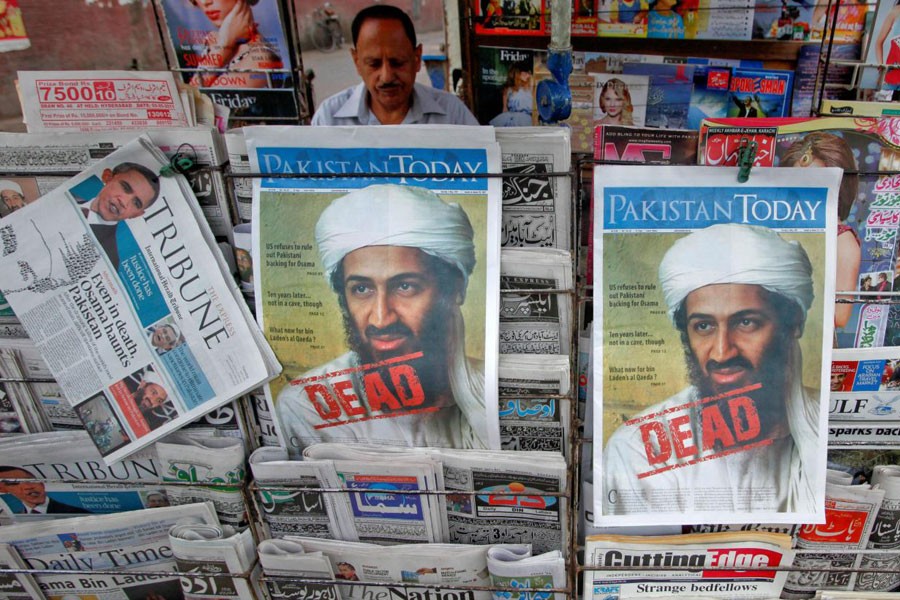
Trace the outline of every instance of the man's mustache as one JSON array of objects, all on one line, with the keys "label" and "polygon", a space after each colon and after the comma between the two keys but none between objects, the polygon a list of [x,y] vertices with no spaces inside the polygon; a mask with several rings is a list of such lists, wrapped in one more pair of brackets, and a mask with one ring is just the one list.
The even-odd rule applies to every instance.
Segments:
[{"label": "man's mustache", "polygon": [[394,82],[392,83],[386,83],[378,85],[377,88],[379,90],[390,90],[395,89],[401,87],[400,83]]},{"label": "man's mustache", "polygon": [[734,368],[742,368],[748,370],[753,370],[754,368],[751,362],[743,356],[738,356],[724,362],[720,362],[710,359],[706,364],[706,369],[708,373],[718,370]]},{"label": "man's mustache", "polygon": [[374,337],[387,336],[412,336],[414,335],[411,329],[404,324],[399,322],[396,322],[381,329],[371,325],[367,326],[365,330],[365,336],[370,339]]}]

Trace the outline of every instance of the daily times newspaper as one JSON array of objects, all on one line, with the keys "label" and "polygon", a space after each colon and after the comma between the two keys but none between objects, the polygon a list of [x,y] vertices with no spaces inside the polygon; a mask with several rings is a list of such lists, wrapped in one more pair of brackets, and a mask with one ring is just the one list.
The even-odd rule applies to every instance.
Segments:
[{"label": "daily times newspaper", "polygon": [[277,363],[253,321],[215,245],[183,177],[155,175],[168,163],[148,138],[142,136],[58,188],[0,221],[3,255],[0,259],[0,287],[108,464],[112,463],[260,385],[276,372]]},{"label": "daily times newspaper", "polygon": [[780,522],[822,523],[823,517],[828,375],[830,363],[836,200],[841,170],[819,169],[813,181],[803,169],[754,169],[747,183],[738,183],[735,168],[656,166],[597,167],[595,172],[594,245],[595,259],[594,290],[603,301],[594,308],[594,481],[595,521],[600,525]]},{"label": "daily times newspaper", "polygon": [[244,127],[254,172],[301,176],[262,178],[254,181],[254,275],[257,316],[286,372],[268,387],[283,438],[292,456],[316,441],[364,442],[410,446],[498,448],[497,382],[500,180],[482,175],[500,172],[499,150],[491,128],[471,127],[401,126],[388,128],[354,127]]},{"label": "daily times newspaper", "polygon": [[[212,506],[200,503],[183,506],[147,509],[137,513],[80,517],[0,527],[0,543],[7,543],[14,547],[28,567],[40,571],[35,578],[45,595],[59,598],[69,594],[83,598],[101,598],[105,600],[134,600],[146,598],[181,598],[181,584],[178,577],[162,574],[176,571],[176,563],[168,532],[176,524],[218,525]],[[51,572],[56,571],[82,571],[77,575]],[[92,574],[91,571],[116,571],[115,574]]]}]

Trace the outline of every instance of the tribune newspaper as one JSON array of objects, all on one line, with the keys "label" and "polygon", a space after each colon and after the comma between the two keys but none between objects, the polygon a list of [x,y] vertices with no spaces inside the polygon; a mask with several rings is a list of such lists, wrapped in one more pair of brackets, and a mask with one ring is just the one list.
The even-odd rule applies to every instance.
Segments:
[{"label": "tribune newspaper", "polygon": [[595,171],[594,284],[597,299],[593,333],[594,370],[594,440],[595,518],[599,525],[770,522],[823,522],[827,403],[833,311],[836,209],[840,169],[817,168],[813,179],[808,169],[753,169],[748,183],[737,183],[737,168],[642,166],[599,168]]}]

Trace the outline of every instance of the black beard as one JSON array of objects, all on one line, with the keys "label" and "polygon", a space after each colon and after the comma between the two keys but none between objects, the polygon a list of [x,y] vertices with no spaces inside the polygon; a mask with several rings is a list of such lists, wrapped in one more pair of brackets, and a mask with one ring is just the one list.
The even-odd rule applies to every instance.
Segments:
[{"label": "black beard", "polygon": [[[442,299],[438,303],[425,318],[418,340],[422,353],[422,357],[407,362],[414,368],[425,393],[426,402],[430,402],[438,395],[451,392],[448,371],[448,340],[453,333],[451,326],[454,320],[448,302]],[[375,356],[370,346],[364,342],[346,309],[342,309],[343,321],[347,345],[359,358],[360,365],[367,365],[394,357],[388,356]],[[385,365],[367,371],[377,371],[385,383],[396,396],[388,369],[389,365]],[[412,335],[411,331],[403,324],[398,323],[381,330],[386,331],[392,329]]]},{"label": "black beard", "polygon": [[[740,394],[751,398],[758,412],[763,438],[775,427],[786,422],[786,403],[789,392],[787,388],[787,369],[789,350],[794,341],[790,335],[778,335],[770,343],[763,353],[759,367],[753,370],[751,383],[761,383],[761,388]],[[736,389],[732,386],[719,386],[712,382],[708,376],[704,374],[696,357],[685,340],[683,342],[689,380],[698,389],[701,399],[722,394]],[[727,398],[719,401],[722,414],[729,426],[733,428],[729,411],[726,409]],[[745,357],[736,357],[733,361],[737,364],[753,367]]]}]

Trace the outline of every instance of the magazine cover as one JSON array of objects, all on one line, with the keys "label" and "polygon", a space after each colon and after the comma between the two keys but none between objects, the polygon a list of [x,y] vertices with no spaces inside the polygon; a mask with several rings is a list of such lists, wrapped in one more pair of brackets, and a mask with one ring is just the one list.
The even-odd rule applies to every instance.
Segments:
[{"label": "magazine cover", "polygon": [[856,90],[852,88],[854,67],[842,62],[859,60],[860,54],[860,44],[843,44],[835,43],[830,46],[832,60],[825,74],[825,81],[827,85],[823,91],[821,84],[816,82],[822,44],[803,44],[799,49],[796,66],[794,73],[795,77],[791,114],[800,117],[813,115],[813,109],[818,110],[819,96],[823,95],[826,103],[830,99],[845,101],[856,99]]},{"label": "magazine cover", "polygon": [[784,70],[734,68],[729,86],[730,96],[730,104],[727,116],[740,118],[785,117],[790,115],[792,94],[793,72]]},{"label": "magazine cover", "polygon": [[800,169],[757,169],[746,184],[736,182],[737,170],[705,167],[648,166],[600,167],[594,169],[594,290],[605,301],[596,306],[593,325],[594,387],[594,440],[595,522],[601,525],[780,522],[818,523],[823,520],[827,410],[825,388],[830,372],[832,303],[834,262],[837,194],[841,170],[824,168],[814,182]]},{"label": "magazine cover", "polygon": [[895,348],[872,348],[868,349],[842,349],[834,351],[831,372],[831,404],[829,418],[830,422],[851,421],[863,421],[873,423],[891,421],[900,421],[900,352]]},{"label": "magazine cover", "polygon": [[155,0],[164,15],[172,50],[186,82],[198,87],[215,102],[230,107],[232,119],[262,117],[297,118],[297,107],[292,88],[291,55],[283,27],[278,0],[239,0],[235,2],[208,5],[182,0]]},{"label": "magazine cover", "polygon": [[572,19],[571,32],[572,36],[596,37],[598,35],[599,9],[599,5],[604,4],[604,0],[572,0],[573,5],[572,12]]},{"label": "magazine cover", "polygon": [[3,52],[27,49],[31,45],[26,32],[21,10],[18,4],[18,0],[6,0],[0,7],[0,23],[5,24],[0,33],[0,52]]},{"label": "magazine cover", "polygon": [[768,39],[805,41],[810,39],[812,28],[811,24],[815,7],[815,3],[807,3],[800,0],[758,0],[754,5],[753,39]]},{"label": "magazine cover", "polygon": [[529,49],[501,48],[479,46],[476,51],[478,55],[478,73],[477,116],[479,123],[500,127],[526,127],[533,125],[533,115],[534,99],[533,95],[534,51]]},{"label": "magazine cover", "polygon": [[600,9],[598,25],[598,34],[602,37],[630,37],[643,38],[647,37],[647,14],[649,7],[647,0],[606,0]]},{"label": "magazine cover", "polygon": [[626,62],[622,72],[627,75],[643,75],[649,77],[649,86],[645,126],[668,129],[684,129],[686,125],[693,87],[694,65],[678,64],[638,63]]},{"label": "magazine cover", "polygon": [[686,128],[699,130],[701,121],[708,118],[723,118],[727,116],[729,107],[731,103],[729,99],[730,91],[730,81],[732,68],[727,66],[697,65],[694,72],[694,87],[691,97]]},{"label": "magazine cover", "polygon": [[878,0],[875,15],[875,19],[868,45],[864,54],[866,63],[884,66],[881,68],[873,67],[863,68],[859,83],[859,87],[863,89],[878,89],[893,90],[900,89],[900,69],[896,67],[900,61],[900,23],[897,19],[900,14],[900,8],[894,0]]},{"label": "magazine cover", "polygon": [[615,75],[603,73],[591,73],[594,80],[594,89],[593,112],[594,126],[606,124],[644,127],[645,121],[650,81],[649,75]]},{"label": "magazine cover", "polygon": [[[244,129],[254,170],[264,173],[331,173],[328,177],[262,179],[254,193],[254,278],[258,320],[286,371],[267,388],[284,442],[292,456],[314,442],[363,442],[409,446],[499,448],[497,365],[499,334],[499,250],[501,182],[499,178],[440,176],[444,174],[500,173],[500,152],[490,127],[397,126],[389,128],[315,127],[255,127]],[[340,173],[376,173],[372,176],[340,177]]]},{"label": "magazine cover", "polygon": [[647,164],[662,164],[693,165],[697,164],[697,148],[698,132],[693,130],[658,129],[603,125],[595,128],[595,140],[594,157],[602,161],[617,162],[623,161]]},{"label": "magazine cover", "polygon": [[543,35],[549,31],[545,28],[544,13],[549,11],[549,2],[545,8],[543,0],[472,0],[475,8],[475,34],[502,35]]}]

